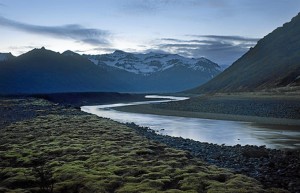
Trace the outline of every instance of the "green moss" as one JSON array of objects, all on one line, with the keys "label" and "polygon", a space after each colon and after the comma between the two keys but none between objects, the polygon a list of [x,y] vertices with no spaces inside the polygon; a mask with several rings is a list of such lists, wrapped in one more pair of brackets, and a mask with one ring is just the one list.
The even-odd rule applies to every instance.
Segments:
[{"label": "green moss", "polygon": [[[39,191],[37,180],[32,174],[32,170],[36,167],[47,167],[53,173],[54,185],[54,193],[63,192],[69,193],[78,192],[84,193],[95,192],[246,192],[250,190],[254,192],[265,192],[262,187],[256,180],[239,175],[235,175],[226,170],[217,168],[213,166],[208,166],[199,160],[192,158],[187,152],[169,148],[165,145],[148,140],[138,135],[131,129],[108,119],[104,119],[91,115],[79,113],[73,109],[62,109],[42,101],[31,102],[25,108],[33,107],[43,111],[44,115],[14,123],[2,129],[0,133],[0,188],[0,192],[14,192]],[[277,189],[269,190],[275,193]]]},{"label": "green moss", "polygon": [[122,186],[115,191],[117,193],[132,193],[149,192],[155,192],[155,190],[158,190],[154,187],[150,187],[148,182],[143,182],[145,183],[127,183]]}]

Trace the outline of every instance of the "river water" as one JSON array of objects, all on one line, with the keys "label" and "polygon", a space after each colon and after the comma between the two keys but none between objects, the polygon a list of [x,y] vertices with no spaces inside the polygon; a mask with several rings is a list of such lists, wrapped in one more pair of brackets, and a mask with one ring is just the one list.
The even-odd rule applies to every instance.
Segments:
[{"label": "river water", "polygon": [[170,116],[155,115],[134,113],[122,112],[112,109],[111,108],[115,107],[165,102],[183,100],[189,99],[185,97],[182,97],[148,95],[147,98],[159,98],[161,100],[126,103],[121,103],[105,105],[89,106],[85,106],[81,107],[81,110],[88,113],[94,114],[100,117],[109,118],[116,121],[124,123],[129,122],[133,122],[138,125],[151,128],[159,134],[192,139],[198,141],[218,144],[233,145],[239,144],[242,145],[257,145],[259,146],[264,145],[269,148],[282,149],[292,148],[295,149],[300,149],[300,130],[291,129],[289,126],[281,126],[276,128],[270,125],[258,125],[248,122],[230,121],[207,119]]}]

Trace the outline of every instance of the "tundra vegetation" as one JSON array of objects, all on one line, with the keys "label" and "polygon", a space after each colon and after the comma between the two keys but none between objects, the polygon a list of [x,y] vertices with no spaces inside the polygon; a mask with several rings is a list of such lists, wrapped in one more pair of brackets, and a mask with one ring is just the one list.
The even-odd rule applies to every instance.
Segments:
[{"label": "tundra vegetation", "polygon": [[231,193],[238,192],[245,193],[262,192],[287,192],[283,190],[271,188],[265,189],[258,181],[240,174],[234,174],[228,170],[209,165],[194,157],[188,152],[171,148],[163,144],[149,140],[137,134],[133,129],[108,119],[101,118],[81,112],[77,109],[63,107],[41,99],[27,98],[14,99],[10,98],[2,98],[0,105],[1,116],[0,133],[0,192],[44,192],[48,193],[69,192],[150,192],[204,192],[208,193],[225,192]]}]

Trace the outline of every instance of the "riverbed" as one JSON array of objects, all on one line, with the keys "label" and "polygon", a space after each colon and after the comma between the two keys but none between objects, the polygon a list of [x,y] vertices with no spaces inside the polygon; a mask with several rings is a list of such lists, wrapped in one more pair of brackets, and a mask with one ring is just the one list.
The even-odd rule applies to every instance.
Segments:
[{"label": "riverbed", "polygon": [[300,149],[300,134],[299,130],[292,129],[288,126],[283,126],[276,128],[272,125],[259,125],[249,122],[217,120],[196,118],[191,118],[175,116],[169,116],[145,114],[122,112],[111,108],[124,106],[166,102],[184,100],[189,99],[186,97],[160,96],[154,95],[148,95],[147,98],[158,98],[158,100],[153,101],[149,101],[126,103],[119,103],[106,105],[86,106],[82,106],[81,110],[88,113],[94,114],[101,117],[109,118],[116,121],[124,123],[129,122],[133,122],[138,125],[151,128],[161,135],[166,135],[191,139],[196,141],[212,143],[220,145],[228,145],[232,146],[237,144],[244,145],[254,145],[261,146],[263,145],[269,148],[278,149]]}]

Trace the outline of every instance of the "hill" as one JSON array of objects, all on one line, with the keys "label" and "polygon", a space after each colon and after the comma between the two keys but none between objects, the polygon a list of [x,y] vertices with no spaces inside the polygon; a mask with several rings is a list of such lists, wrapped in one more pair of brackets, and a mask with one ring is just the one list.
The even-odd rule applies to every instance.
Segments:
[{"label": "hill", "polygon": [[110,91],[124,86],[115,82],[117,81],[112,81],[113,78],[108,75],[106,71],[94,65],[93,63],[79,55],[71,55],[69,56],[61,54],[43,48],[32,50],[20,56],[8,61],[0,63],[0,93],[10,94],[23,93],[45,93],[58,92],[101,91],[103,90]]},{"label": "hill", "polygon": [[283,26],[276,29],[259,41],[255,47],[251,49],[244,55],[223,72],[205,84],[194,89],[186,91],[192,93],[219,92],[229,92],[252,91],[289,86],[300,86],[300,14],[296,15],[289,23],[285,23]]}]

